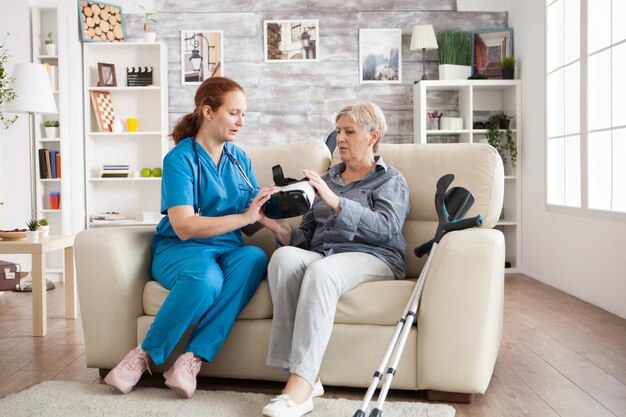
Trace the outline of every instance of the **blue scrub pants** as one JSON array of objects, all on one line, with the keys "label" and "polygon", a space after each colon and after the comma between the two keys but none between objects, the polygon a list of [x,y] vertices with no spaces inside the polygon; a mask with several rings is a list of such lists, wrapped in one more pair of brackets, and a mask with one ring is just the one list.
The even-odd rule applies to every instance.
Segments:
[{"label": "blue scrub pants", "polygon": [[152,264],[153,278],[171,291],[157,314],[141,346],[150,356],[156,365],[163,364],[187,329],[196,322],[198,323],[191,335],[185,351],[194,353],[209,362],[217,354],[238,315],[254,294],[260,282],[266,274],[267,258],[265,254],[260,248],[253,246],[244,246],[236,248],[227,248],[204,245],[193,242],[184,242],[155,255]]}]

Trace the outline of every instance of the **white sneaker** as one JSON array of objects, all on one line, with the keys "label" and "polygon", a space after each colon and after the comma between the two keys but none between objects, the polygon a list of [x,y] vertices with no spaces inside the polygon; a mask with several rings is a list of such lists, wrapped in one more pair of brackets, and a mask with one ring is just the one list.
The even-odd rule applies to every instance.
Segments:
[{"label": "white sneaker", "polygon": [[323,386],[319,377],[318,377],[315,382],[311,395],[312,398],[320,397],[324,395],[324,390]]},{"label": "white sneaker", "polygon": [[310,397],[297,406],[293,401],[290,396],[284,394],[277,396],[273,399],[263,408],[263,417],[300,417],[311,412],[313,409],[313,404],[312,397]]}]

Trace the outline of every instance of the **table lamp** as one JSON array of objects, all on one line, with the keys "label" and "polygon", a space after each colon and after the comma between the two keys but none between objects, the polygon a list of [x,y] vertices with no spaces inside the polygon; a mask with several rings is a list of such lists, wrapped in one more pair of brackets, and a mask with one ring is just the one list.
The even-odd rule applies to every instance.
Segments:
[{"label": "table lamp", "polygon": [[434,30],[432,25],[417,25],[413,27],[412,36],[410,46],[410,50],[422,50],[422,75],[421,80],[426,80],[427,78],[425,70],[425,49],[437,49],[438,46]]},{"label": "table lamp", "polygon": [[15,65],[13,76],[14,79],[12,87],[16,95],[16,98],[4,106],[3,111],[11,113],[27,113],[29,116],[29,149],[31,197],[31,219],[37,219],[36,182],[37,177],[36,172],[34,124],[34,114],[57,114],[57,108],[53,94],[49,77],[47,72],[44,66],[40,64],[28,63],[19,63]]}]

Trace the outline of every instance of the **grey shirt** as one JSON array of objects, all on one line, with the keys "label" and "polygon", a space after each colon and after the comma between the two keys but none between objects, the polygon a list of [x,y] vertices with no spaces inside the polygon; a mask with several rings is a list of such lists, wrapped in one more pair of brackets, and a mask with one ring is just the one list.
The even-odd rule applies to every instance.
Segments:
[{"label": "grey shirt", "polygon": [[346,252],[360,252],[372,254],[387,264],[397,279],[403,279],[405,275],[405,258],[406,244],[402,232],[403,225],[409,210],[409,195],[408,186],[404,177],[399,171],[385,164],[382,157],[377,156],[374,169],[363,178],[345,185],[340,175],[346,167],[343,162],[331,167],[322,177],[332,191],[340,197],[340,210],[337,214],[320,199],[316,197],[310,210],[305,214],[299,227],[292,228],[291,245],[314,251],[326,256]]}]

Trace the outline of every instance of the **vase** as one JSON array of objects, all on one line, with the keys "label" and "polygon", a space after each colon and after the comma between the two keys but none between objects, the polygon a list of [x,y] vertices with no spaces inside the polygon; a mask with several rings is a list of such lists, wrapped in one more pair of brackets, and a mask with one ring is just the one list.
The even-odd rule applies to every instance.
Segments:
[{"label": "vase", "polygon": [[49,225],[40,225],[39,229],[38,229],[41,236],[42,237],[48,237],[49,235]]},{"label": "vase", "polygon": [[39,230],[31,231],[30,230],[26,232],[27,236],[27,242],[32,243],[38,243],[39,241]]},{"label": "vase", "polygon": [[156,40],[156,33],[154,32],[144,32],[144,38],[145,42],[155,42]]},{"label": "vase", "polygon": [[57,53],[57,45],[55,44],[47,44],[45,45],[46,55],[51,56],[55,56]]},{"label": "vase", "polygon": [[515,71],[515,69],[513,68],[505,68],[507,69],[502,69],[502,73],[503,79],[514,79]]},{"label": "vase", "polygon": [[471,74],[471,66],[457,65],[447,64],[439,65],[439,80],[450,80],[467,79]]},{"label": "vase", "polygon": [[58,128],[56,127],[44,127],[45,133],[46,138],[51,139],[59,138],[58,137]]}]

